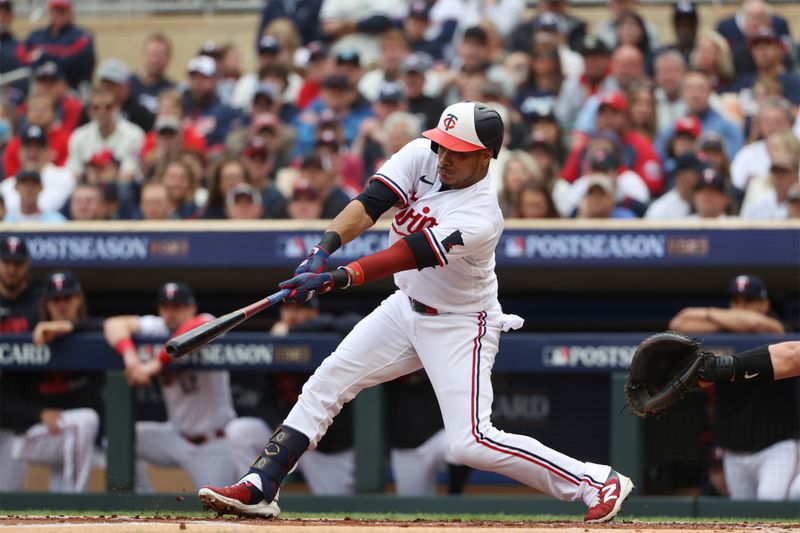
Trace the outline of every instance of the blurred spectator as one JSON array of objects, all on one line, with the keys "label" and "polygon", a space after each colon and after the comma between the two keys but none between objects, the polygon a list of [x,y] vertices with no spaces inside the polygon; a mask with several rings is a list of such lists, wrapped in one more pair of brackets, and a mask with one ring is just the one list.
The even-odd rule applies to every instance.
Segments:
[{"label": "blurred spectator", "polygon": [[119,183],[120,163],[109,149],[104,149],[92,155],[87,164],[84,179],[86,183],[97,186],[102,190],[104,209],[107,219],[131,219],[137,211],[139,194],[138,184],[132,183]]},{"label": "blurred spectator", "polygon": [[185,115],[183,124],[190,127],[206,139],[208,145],[212,149],[223,144],[226,136],[240,121],[240,116],[235,110],[222,102],[216,94],[217,82],[217,70],[215,61],[210,56],[197,56],[189,61],[187,69],[189,80],[187,89],[183,95],[183,108]]},{"label": "blurred spectator", "polygon": [[736,153],[731,162],[730,168],[732,184],[740,190],[745,190],[750,179],[754,177],[766,175],[770,167],[770,159],[766,144],[766,138],[775,133],[786,132],[791,132],[793,118],[791,104],[785,99],[781,97],[768,97],[760,104],[754,126],[763,138],[746,145]]},{"label": "blurred spectator", "polygon": [[306,111],[298,117],[297,138],[295,146],[295,155],[307,154],[311,149],[315,141],[318,124],[323,111],[329,110],[342,126],[344,133],[344,144],[349,147],[357,135],[362,121],[373,114],[369,102],[361,96],[346,75],[340,74],[334,74],[329,76],[324,80],[320,98],[311,103]]},{"label": "blurred spectator", "polygon": [[746,219],[779,220],[786,219],[788,215],[790,187],[798,183],[800,168],[800,162],[797,158],[787,154],[772,158],[769,173],[771,189],[763,194],[746,209],[742,211],[741,216]]},{"label": "blurred spectator", "polygon": [[[637,0],[610,0],[610,4],[612,15],[610,19],[600,22],[595,31],[596,35],[611,49],[617,48],[618,44],[618,27],[621,17],[629,13],[633,13],[637,4]],[[650,44],[651,49],[659,49],[660,43],[656,27],[649,21],[645,21],[645,26],[646,34]]]},{"label": "blurred spectator", "polygon": [[17,47],[17,57],[29,64],[37,66],[47,61],[54,61],[62,67],[69,85],[74,89],[78,89],[81,83],[90,84],[95,64],[94,42],[92,34],[73,23],[73,0],[48,0],[49,24],[46,28],[32,31],[23,43]]},{"label": "blurred spectator", "polygon": [[108,219],[105,207],[103,190],[98,186],[93,184],[84,183],[78,185],[73,192],[69,204],[69,219],[75,221],[96,221]]},{"label": "blurred spectator", "polygon": [[478,85],[485,81],[492,81],[500,84],[506,94],[510,94],[513,89],[513,81],[503,67],[493,62],[492,51],[489,34],[482,26],[473,26],[466,29],[457,47],[457,55],[452,61],[449,70],[436,69],[435,73],[442,84],[440,91],[446,101],[470,98],[464,94],[464,86],[469,83],[470,79],[476,79]]},{"label": "blurred spectator", "polygon": [[[748,48],[750,39],[756,35],[761,28],[772,28],[779,37],[787,46],[791,45],[790,29],[785,19],[777,15],[771,14],[767,3],[762,0],[743,0],[740,9],[732,16],[720,21],[715,30],[727,40],[735,60],[735,70],[737,76],[742,76],[753,72],[754,68],[753,59]],[[790,68],[791,64],[786,65]]]},{"label": "blurred spectator", "polygon": [[698,151],[697,140],[701,133],[701,125],[698,119],[692,116],[685,116],[676,120],[673,126],[673,133],[667,144],[663,167],[665,178],[665,189],[672,187],[674,180],[674,176],[676,165],[676,160],[686,154],[694,154]]},{"label": "blurred spectator", "polygon": [[726,177],[726,180],[732,181],[730,174],[730,164],[724,148],[724,141],[720,135],[714,132],[710,132],[702,134],[698,141],[699,154],[703,157],[707,164],[717,172]]},{"label": "blurred spectator", "polygon": [[38,66],[34,72],[34,94],[42,93],[51,97],[53,101],[56,115],[55,123],[70,134],[78,127],[84,106],[82,101],[70,91],[65,79],[64,71],[60,65],[53,61],[47,61]]},{"label": "blurred spectator", "polygon": [[532,156],[522,151],[512,151],[506,160],[499,189],[499,201],[501,209],[505,218],[520,218],[522,206],[522,193],[529,182],[543,182],[541,172]]},{"label": "blurred spectator", "polygon": [[549,140],[544,133],[535,130],[525,144],[525,151],[531,155],[541,171],[544,182],[550,185],[557,181],[560,172],[559,155],[557,151],[558,147]]},{"label": "blurred spectator", "polygon": [[[39,196],[39,210],[46,212],[59,210],[66,202],[75,186],[75,179],[71,172],[65,168],[53,165],[51,159],[52,153],[49,147],[46,133],[40,126],[27,126],[20,134],[20,173],[24,171],[35,171],[40,177],[42,190]],[[0,182],[0,190],[5,200],[7,210],[11,213],[18,213],[21,208],[19,194],[16,190],[16,180],[13,176]]]},{"label": "blurred spectator", "polygon": [[231,42],[227,42],[219,46],[216,59],[217,73],[217,94],[221,102],[232,107],[232,97],[234,90],[242,76],[241,55],[241,51],[235,43]]},{"label": "blurred spectator", "polygon": [[[3,373],[0,378],[0,463],[3,473],[2,489],[21,491],[25,480],[25,466],[30,463],[47,465],[50,469],[49,492],[77,493],[85,491],[88,484],[99,421],[98,409],[102,409],[102,374],[98,372],[60,371],[39,371],[41,372]],[[86,302],[80,285],[71,272],[55,272],[48,276],[44,294],[40,303],[43,313],[42,322],[37,323],[32,336],[35,344],[43,344],[77,330],[100,330],[101,322],[86,319]]]},{"label": "blurred spectator", "polygon": [[[144,39],[142,47],[142,69],[140,74],[135,73],[130,76],[130,91],[138,103],[154,115],[159,112],[159,96],[162,91],[174,88],[175,83],[167,77],[166,73],[172,56],[172,42],[166,34],[160,32],[156,32],[149,35]],[[144,129],[149,132],[149,127]]]},{"label": "blurred spectator", "polygon": [[119,116],[120,110],[113,94],[108,89],[98,86],[92,90],[89,102],[89,114],[91,121],[73,132],[69,141],[69,154],[66,167],[76,176],[83,176],[86,164],[91,156],[104,148],[109,148],[121,163],[120,179],[123,183],[132,180],[139,173],[138,158],[144,139],[144,133],[139,127]]},{"label": "blurred spectator", "polygon": [[794,183],[790,188],[787,197],[788,207],[787,218],[794,219],[800,218],[800,183]]},{"label": "blurred spectator", "polygon": [[[565,42],[574,52],[581,52],[582,46],[587,30],[587,23],[567,13],[570,3],[566,0],[539,0],[536,4],[538,14],[542,15],[546,13],[555,15],[558,23],[559,31],[564,37]],[[508,48],[513,51],[528,52],[537,27],[537,17],[528,20],[524,20],[515,26],[508,40]],[[532,7],[534,2],[528,2],[528,7]]]},{"label": "blurred spectator", "polygon": [[631,85],[628,90],[626,96],[629,103],[628,120],[630,128],[652,141],[657,131],[656,101],[653,84],[648,81],[643,81]]},{"label": "blurred spectator", "polygon": [[430,63],[425,57],[418,54],[412,53],[405,58],[399,67],[400,80],[404,86],[410,112],[416,115],[420,118],[425,129],[435,128],[442,110],[445,106],[444,102],[441,97],[428,95],[424,91],[426,80],[426,73],[430,67]]},{"label": "blurred spectator", "polygon": [[[598,107],[596,126],[596,131],[602,133],[609,133],[616,137],[621,145],[622,155],[621,165],[625,168],[632,170],[644,180],[651,194],[656,195],[661,194],[663,187],[663,178],[660,159],[649,140],[642,135],[628,129],[626,116],[628,105],[624,95],[619,92],[604,93],[597,99]],[[574,144],[561,173],[561,177],[569,182],[574,182],[580,175],[580,162],[589,137],[584,135]]]},{"label": "blurred spectator", "polygon": [[530,47],[524,52],[549,51],[557,52],[565,77],[576,78],[582,75],[584,71],[584,63],[581,54],[570,49],[564,41],[563,26],[561,19],[555,13],[545,12],[538,15],[534,21],[534,31]]},{"label": "blurred spectator", "polygon": [[[26,243],[22,238],[14,235],[7,235],[0,238],[0,333],[18,333],[32,331],[39,319],[39,298],[41,290],[40,285],[29,280],[29,274],[31,265],[30,256]],[[4,481],[5,475],[0,477],[0,487]]]},{"label": "blurred spectator", "polygon": [[305,75],[298,93],[296,104],[300,110],[304,110],[313,101],[319,96],[323,81],[332,71],[333,66],[329,56],[329,52],[327,47],[323,42],[315,41],[307,45],[303,52],[304,61],[302,63]]},{"label": "blurred spectator", "polygon": [[147,464],[184,468],[196,489],[217,479],[233,483],[235,474],[225,433],[225,427],[235,416],[231,394],[229,373],[224,370],[194,370],[169,367],[170,359],[163,348],[158,354],[152,353],[149,359],[143,360],[131,337],[136,336],[163,338],[180,334],[209,321],[212,316],[198,313],[195,297],[191,288],[183,283],[169,282],[160,287],[158,298],[158,315],[130,315],[109,317],[104,324],[104,334],[109,345],[122,356],[127,380],[130,386],[143,386],[158,377],[168,417],[166,422],[139,421],[135,425],[136,459],[136,490],[142,492],[152,492],[146,469]]},{"label": "blurred spectator", "polygon": [[[790,131],[780,131],[770,135],[765,139],[766,147],[766,159],[770,162],[776,159],[784,159],[800,160],[800,140]],[[751,176],[748,182],[741,205],[741,212],[748,211],[765,196],[771,195],[773,190],[772,181],[770,177],[770,163],[766,170],[760,174]]]},{"label": "blurred spectator", "polygon": [[644,19],[632,10],[619,16],[617,20],[617,47],[628,45],[637,48],[641,53],[644,59],[647,72],[652,72],[652,67],[653,55],[655,48],[652,44],[646,30]]},{"label": "blurred spectator", "polygon": [[[343,145],[343,131],[336,121],[323,121],[318,128],[314,152],[321,156],[327,166],[327,171],[333,176],[336,183],[345,193],[349,197],[354,197],[362,191],[366,177],[364,158],[353,152]],[[376,121],[371,118],[364,121],[362,125],[370,121],[377,125]],[[358,138],[352,144],[357,148]],[[380,130],[377,135],[380,136]]]},{"label": "blurred spectator", "polygon": [[25,67],[25,63],[18,58],[16,53],[19,42],[13,34],[12,29],[14,18],[14,9],[13,0],[0,0],[0,74],[4,77],[10,77],[12,72],[16,71],[20,78],[11,85],[17,93],[17,98],[22,99],[27,92],[28,86],[28,82],[27,77],[24,72],[19,70]]},{"label": "blurred spectator", "polygon": [[266,28],[275,20],[287,18],[293,22],[302,39],[304,45],[320,39],[320,10],[322,6],[322,0],[300,0],[296,2],[280,2],[266,1],[262,10],[260,22],[256,34],[256,45],[265,33]]},{"label": "blurred spectator", "polygon": [[42,184],[41,177],[38,171],[34,170],[22,170],[14,177],[15,185],[15,189],[19,198],[19,210],[13,210],[9,209],[4,218],[4,223],[35,222],[62,222],[66,220],[64,216],[57,211],[42,211],[39,206],[39,197],[42,191]]},{"label": "blurred spectator", "polygon": [[667,49],[678,51],[687,63],[690,59],[691,53],[695,46],[697,38],[699,25],[699,15],[694,1],[690,0],[679,0],[673,4],[672,26],[676,39],[675,43],[667,47]]},{"label": "blurred spectator", "polygon": [[411,51],[407,39],[402,30],[396,28],[387,31],[382,34],[380,43],[381,53],[379,62],[376,68],[371,70],[362,76],[358,82],[358,88],[361,94],[371,102],[377,101],[382,88],[386,82],[392,82],[398,79],[400,75],[400,66]]},{"label": "blurred spectator", "polygon": [[582,100],[599,93],[615,89],[617,85],[610,72],[611,58],[611,53],[604,42],[591,35],[587,35],[583,40],[578,51],[582,54],[584,65],[584,71],[580,78],[565,81],[568,83],[577,81],[583,89]]},{"label": "blurred spectator", "polygon": [[289,217],[296,220],[317,220],[321,218],[323,207],[318,194],[311,183],[306,179],[298,178],[293,185],[291,196],[288,201],[287,210]]},{"label": "blurred spectator", "polygon": [[242,75],[237,81],[232,93],[230,103],[232,107],[246,111],[250,111],[250,107],[255,97],[257,87],[262,83],[269,80],[265,79],[268,72],[282,70],[284,74],[283,86],[280,91],[273,84],[271,98],[280,100],[281,96],[285,94],[287,100],[294,101],[303,83],[303,79],[296,72],[288,70],[282,58],[282,49],[279,40],[271,35],[265,35],[259,41],[257,49],[258,55],[256,71]]},{"label": "blurred spectator", "polygon": [[545,184],[534,180],[525,183],[521,193],[519,205],[519,217],[525,219],[551,219],[560,218],[560,214],[556,208],[554,201],[550,192]]},{"label": "blurred spectator", "polygon": [[434,4],[425,0],[415,0],[410,3],[408,14],[403,20],[403,31],[408,40],[408,44],[411,52],[424,55],[436,61],[443,61],[445,49],[449,42],[452,35],[440,32],[433,38],[428,37],[431,25],[430,12]]},{"label": "blurred spectator", "polygon": [[[55,113],[53,100],[47,94],[39,93],[30,96],[27,100],[25,122],[23,129],[28,126],[38,126],[46,133],[48,146],[50,150],[53,163],[57,166],[63,166],[67,158],[68,152],[68,142],[70,134],[65,130],[55,123]],[[3,155],[3,170],[6,176],[12,176],[17,173],[21,165],[20,156],[21,141],[19,136],[14,136],[5,148]]]},{"label": "blurred spectator", "polygon": [[[702,127],[702,132],[715,132],[722,136],[725,143],[726,153],[731,159],[742,146],[744,138],[742,129],[711,107],[710,100],[713,92],[709,77],[706,73],[694,69],[685,75],[682,84],[682,98],[686,104],[689,113],[700,120]],[[672,133],[671,129],[661,131],[655,143],[659,154],[664,154],[666,143]]]},{"label": "blurred spectator", "polygon": [[686,153],[676,157],[674,173],[674,186],[659,198],[653,201],[647,210],[645,218],[649,219],[666,220],[681,219],[690,215],[692,211],[691,203],[695,188],[705,167],[698,157],[693,153]]},{"label": "blurred spectator", "polygon": [[708,31],[700,34],[690,55],[689,64],[692,69],[703,71],[708,75],[714,92],[721,93],[727,90],[733,82],[735,77],[733,58],[729,44],[719,33]]},{"label": "blurred spectator", "polygon": [[97,75],[100,85],[109,90],[114,95],[115,103],[120,107],[120,116],[141,128],[146,133],[153,129],[155,114],[141,104],[132,90],[130,79],[130,74],[127,64],[119,59],[111,58],[103,61],[98,68]]},{"label": "blurred spectator", "polygon": [[170,200],[167,187],[163,183],[156,181],[150,181],[143,184],[140,190],[139,214],[138,218],[142,220],[167,220],[176,218],[174,213],[174,209]]},{"label": "blurred spectator", "polygon": [[337,183],[337,175],[328,155],[317,150],[303,157],[300,167],[300,178],[308,180],[316,191],[322,204],[322,210],[321,219],[332,219],[349,203],[350,198]]},{"label": "blurred spectator", "polygon": [[286,209],[287,202],[284,196],[275,188],[272,174],[274,165],[274,159],[267,145],[259,138],[254,138],[243,152],[243,160],[251,177],[254,188],[260,192],[263,202],[263,218],[278,219],[289,218]]},{"label": "blurred spectator", "polygon": [[239,159],[233,156],[224,157],[217,162],[212,172],[207,203],[204,207],[202,218],[209,219],[225,219],[225,204],[228,194],[238,185],[244,183],[252,184],[252,179],[245,164]]},{"label": "blurred spectator", "polygon": [[6,213],[6,209],[5,202],[2,195],[0,195],[0,220],[1,220],[5,217]]},{"label": "blurred spectator", "polygon": [[247,183],[241,183],[233,188],[228,194],[226,198],[225,209],[226,218],[233,220],[255,220],[263,218],[264,207],[261,195],[253,186]]},{"label": "blurred spectator", "polygon": [[[363,178],[368,181],[372,176],[385,161],[409,142],[419,136],[422,130],[422,125],[419,117],[403,111],[395,111],[386,117],[382,124],[376,125],[376,129],[365,133],[362,127],[362,135],[354,143],[352,155],[363,160],[365,172]],[[358,193],[363,186],[363,180],[358,189]]]},{"label": "blurred spectator", "polygon": [[335,56],[335,63],[334,74],[344,76],[348,81],[350,86],[358,89],[359,98],[364,98],[360,91],[359,84],[365,72],[361,62],[361,57],[358,51],[353,49],[339,49]]},{"label": "blurred spectator", "polygon": [[800,105],[800,76],[796,73],[787,69],[784,63],[784,58],[787,54],[785,44],[771,27],[761,27],[754,35],[749,38],[749,44],[755,67],[754,72],[738,75],[733,89],[739,91],[739,98],[745,108],[753,98],[752,90],[757,78],[776,78],[782,87],[782,93],[795,107]]},{"label": "blurred spectator", "polygon": [[701,172],[694,189],[692,197],[692,218],[711,219],[726,218],[731,208],[732,200],[725,180],[723,176],[712,169],[706,168]]},{"label": "blurred spectator", "polygon": [[380,35],[393,26],[393,20],[399,18],[404,15],[403,3],[386,0],[352,0],[345,2],[341,0],[323,0],[319,13],[320,29],[323,38],[330,41],[335,41],[337,49],[358,50],[364,65],[371,65],[378,62],[380,51]]},{"label": "blurred spectator", "polygon": [[657,131],[661,131],[665,128],[675,123],[677,119],[685,115],[687,110],[685,102],[681,99],[681,84],[686,72],[686,62],[680,52],[676,50],[667,50],[658,54],[654,60],[654,74],[656,107]]},{"label": "blurred spectator", "polygon": [[[800,434],[800,412],[797,401],[799,381],[795,378],[772,383],[748,383],[745,387],[732,384],[715,384],[714,425],[714,442],[723,448],[723,465],[728,491],[732,500],[784,500],[790,497],[790,488],[796,480],[796,470],[786,465],[794,465],[797,459],[797,439]],[[732,279],[729,287],[730,301],[729,308],[711,307],[689,307],[680,311],[670,322],[669,329],[690,334],[726,332],[784,334],[785,328],[772,312],[766,285],[762,279],[752,275],[742,274]]]},{"label": "blurred spectator", "polygon": [[186,163],[176,158],[168,163],[158,178],[166,187],[174,218],[183,219],[190,219],[197,218],[199,210],[198,206],[194,202],[194,197],[195,193],[192,169]]},{"label": "blurred spectator", "polygon": [[576,218],[605,219],[632,219],[637,217],[630,209],[616,205],[616,199],[615,184],[613,178],[604,174],[597,174],[586,177],[586,191],[584,196],[581,200],[576,213]]}]

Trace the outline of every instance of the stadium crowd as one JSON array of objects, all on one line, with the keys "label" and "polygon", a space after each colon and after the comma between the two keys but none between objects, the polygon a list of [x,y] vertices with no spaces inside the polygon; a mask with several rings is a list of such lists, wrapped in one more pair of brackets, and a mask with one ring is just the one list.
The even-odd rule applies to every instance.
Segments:
[{"label": "stadium crowd", "polygon": [[673,4],[671,19],[675,41],[670,43],[638,12],[635,0],[611,0],[608,18],[591,26],[573,15],[567,0],[481,2],[464,0],[266,2],[257,34],[257,70],[243,73],[240,48],[231,43],[206,42],[185,67],[183,80],[167,77],[174,43],[164,33],[151,33],[141,45],[141,66],[110,57],[96,65],[93,35],[76,23],[72,0],[49,0],[49,24],[22,39],[14,34],[14,0],[0,0],[0,132],[2,212],[5,222],[128,219],[312,219],[333,217],[359,192],[385,159],[436,122],[443,107],[458,100],[482,100],[498,108],[507,127],[506,148],[490,169],[504,213],[510,218],[709,218],[780,219],[800,216],[800,118],[800,77],[796,69],[797,48],[786,20],[761,0],[744,0],[734,15],[716,22],[714,31],[701,31],[702,7],[685,0]]}]

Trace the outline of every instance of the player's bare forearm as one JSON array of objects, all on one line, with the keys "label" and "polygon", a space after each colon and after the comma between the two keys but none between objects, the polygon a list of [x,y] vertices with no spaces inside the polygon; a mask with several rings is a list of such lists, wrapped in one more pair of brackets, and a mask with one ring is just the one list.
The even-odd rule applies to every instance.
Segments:
[{"label": "player's bare forearm", "polygon": [[340,236],[342,244],[352,241],[365,231],[373,226],[374,222],[367,212],[363,204],[357,200],[352,200],[331,222],[325,230],[336,232]]},{"label": "player's bare forearm", "polygon": [[121,341],[130,338],[136,333],[138,326],[138,319],[134,316],[117,316],[108,318],[104,321],[103,328],[105,337],[108,343],[113,347]]},{"label": "player's bare forearm", "polygon": [[670,321],[669,328],[670,330],[684,333],[712,333],[720,331],[720,327],[712,321],[704,318],[689,316],[684,316],[680,314]]},{"label": "player's bare forearm", "polygon": [[727,331],[745,333],[784,333],[785,329],[780,322],[762,313],[745,309],[732,309],[710,308],[710,319],[715,323],[719,325],[720,329]]},{"label": "player's bare forearm", "polygon": [[774,377],[777,380],[800,376],[800,341],[788,341],[768,346],[773,367]]}]

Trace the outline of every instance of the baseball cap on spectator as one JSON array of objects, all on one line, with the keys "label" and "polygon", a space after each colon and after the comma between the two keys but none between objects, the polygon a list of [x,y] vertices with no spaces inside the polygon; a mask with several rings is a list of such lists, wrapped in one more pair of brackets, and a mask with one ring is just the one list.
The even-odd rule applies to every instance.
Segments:
[{"label": "baseball cap on spectator", "polygon": [[540,122],[549,122],[556,123],[558,122],[553,105],[547,104],[543,104],[530,107],[523,112],[524,118],[532,124]]},{"label": "baseball cap on spectator", "polygon": [[41,183],[41,176],[38,170],[20,170],[15,177],[17,183],[32,182],[37,183]]},{"label": "baseball cap on spectator", "polygon": [[337,138],[335,132],[329,129],[327,129],[320,132],[316,140],[316,145],[320,146],[320,145],[332,147],[335,149],[338,149],[339,143]]},{"label": "baseball cap on spectator", "polygon": [[259,133],[265,129],[269,129],[273,131],[279,130],[280,126],[280,120],[274,113],[260,113],[252,117],[250,126],[253,133]]},{"label": "baseball cap on spectator", "polygon": [[257,49],[259,54],[271,53],[272,54],[279,54],[281,51],[281,47],[280,43],[277,38],[271,35],[264,35],[258,42]]},{"label": "baseball cap on spectator", "polygon": [[598,110],[605,106],[610,107],[616,111],[623,113],[627,111],[627,101],[624,95],[618,91],[605,92],[600,96],[599,101]]},{"label": "baseball cap on spectator", "polygon": [[256,137],[251,139],[243,151],[243,155],[248,158],[252,158],[254,157],[261,156],[266,158],[271,154],[268,147],[261,138]]},{"label": "baseball cap on spectator", "polygon": [[426,21],[429,20],[431,7],[426,0],[415,0],[410,4],[409,10],[408,17],[418,18]]},{"label": "baseball cap on spectator", "polygon": [[188,62],[187,68],[188,74],[199,74],[208,77],[213,77],[216,73],[216,63],[214,59],[206,55],[200,55],[193,58]]},{"label": "baseball cap on spectator", "polygon": [[560,32],[559,16],[551,12],[543,12],[534,19],[533,26],[534,31],[556,32],[556,33]]},{"label": "baseball cap on spectator", "polygon": [[20,134],[20,140],[23,145],[36,143],[42,146],[47,146],[48,140],[46,132],[39,125],[28,125]]},{"label": "baseball cap on spectator", "polygon": [[612,178],[604,174],[593,174],[586,177],[586,195],[595,188],[598,187],[604,191],[605,193],[610,195],[614,193],[614,183]]},{"label": "baseball cap on spectator", "polygon": [[48,299],[63,296],[69,296],[82,293],[82,287],[79,281],[71,271],[59,271],[50,273],[47,277],[44,293],[44,297]]},{"label": "baseball cap on spectator", "polygon": [[11,261],[24,261],[29,259],[29,253],[25,241],[17,236],[11,235],[3,238],[0,242],[0,259]]},{"label": "baseball cap on spectator", "polygon": [[309,61],[314,61],[320,59],[326,58],[329,54],[329,50],[326,44],[320,41],[313,41],[308,44],[306,48],[307,48],[309,55]]},{"label": "baseball cap on spectator", "polygon": [[257,84],[253,95],[253,99],[259,96],[265,96],[269,98],[271,102],[275,102],[276,92],[274,87],[272,83],[262,81]]},{"label": "baseball cap on spectator", "polygon": [[118,84],[127,84],[130,77],[130,73],[127,64],[122,60],[114,58],[110,58],[103,61],[98,68],[97,75],[99,80],[108,81]]},{"label": "baseball cap on spectator", "polygon": [[405,100],[405,94],[401,85],[396,82],[386,81],[380,87],[377,100],[381,102],[388,102],[397,103]]},{"label": "baseball cap on spectator", "polygon": [[424,55],[415,53],[411,53],[404,58],[399,68],[400,74],[417,73],[423,75],[430,67],[430,63]]},{"label": "baseball cap on spectator", "polygon": [[473,40],[478,41],[482,45],[488,45],[489,40],[487,32],[482,28],[478,26],[473,26],[466,29],[463,36],[463,40]]},{"label": "baseball cap on spectator", "polygon": [[750,46],[761,43],[776,43],[780,45],[781,41],[779,36],[771,26],[763,26],[758,28],[754,35],[750,37],[749,42]]},{"label": "baseball cap on spectator", "polygon": [[303,156],[300,162],[300,169],[307,169],[311,168],[318,169],[324,169],[325,166],[320,155],[312,152],[307,154]]},{"label": "baseball cap on spectator", "polygon": [[695,139],[700,136],[702,126],[699,120],[693,116],[685,116],[687,117],[682,117],[677,120],[674,127],[674,136],[683,135],[688,135]]},{"label": "baseball cap on spectator", "polygon": [[592,54],[597,54],[610,55],[610,51],[607,45],[600,39],[592,35],[586,35],[583,40],[580,47],[580,53],[585,56]]},{"label": "baseball cap on spectator", "polygon": [[48,0],[48,8],[61,8],[68,9],[72,7],[72,0]]},{"label": "baseball cap on spectator", "polygon": [[679,156],[675,159],[675,171],[677,172],[685,170],[694,170],[700,173],[706,166],[696,154],[692,153],[686,153]]},{"label": "baseball cap on spectator", "polygon": [[727,187],[725,177],[714,169],[707,166],[701,173],[700,177],[695,186],[695,191],[709,187],[716,189],[727,194]]},{"label": "baseball cap on spectator", "polygon": [[57,63],[53,61],[47,61],[39,65],[35,70],[35,79],[64,79],[65,75],[62,67]]},{"label": "baseball cap on spectator", "polygon": [[688,0],[678,0],[673,6],[673,19],[681,18],[681,17],[698,19],[698,13],[695,5],[692,1]]},{"label": "baseball cap on spectator", "polygon": [[158,301],[158,305],[162,305],[168,303],[173,303],[187,305],[195,305],[196,301],[192,290],[187,284],[180,282],[167,282],[159,290]]},{"label": "baseball cap on spectator", "polygon": [[181,129],[181,123],[180,119],[176,116],[172,115],[158,115],[155,122],[154,126],[154,130],[158,133],[170,131],[178,133]]},{"label": "baseball cap on spectator", "polygon": [[332,89],[345,89],[350,87],[350,83],[348,78],[344,75],[338,74],[331,74],[326,77],[323,81],[323,88]]},{"label": "baseball cap on spectator", "polygon": [[530,151],[531,150],[541,149],[554,156],[556,155],[556,148],[548,139],[544,132],[537,131],[532,133],[526,144],[526,149]]},{"label": "baseball cap on spectator", "polygon": [[619,165],[618,161],[613,153],[604,149],[600,149],[593,152],[590,159],[589,166],[591,170],[603,172],[616,171]]},{"label": "baseball cap on spectator", "polygon": [[355,50],[349,49],[342,49],[337,53],[336,58],[336,65],[350,65],[360,67],[360,58],[359,54]]},{"label": "baseball cap on spectator", "polygon": [[89,165],[99,167],[105,167],[112,164],[119,164],[119,162],[116,158],[111,150],[107,148],[106,148],[94,153],[90,158],[87,163]]},{"label": "baseball cap on spectator", "polygon": [[700,139],[699,144],[700,149],[704,151],[715,150],[720,152],[724,151],[724,141],[720,134],[713,132],[707,132],[703,133]]},{"label": "baseball cap on spectator", "polygon": [[220,59],[222,55],[222,51],[218,45],[213,41],[209,40],[204,43],[198,51],[197,56],[206,56],[216,60]]},{"label": "baseball cap on spectator", "polygon": [[299,179],[294,182],[292,189],[292,193],[291,200],[298,200],[303,199],[312,200],[316,200],[318,197],[318,193],[309,180],[303,179]]},{"label": "baseball cap on spectator", "polygon": [[320,114],[318,121],[318,126],[322,127],[326,125],[332,125],[339,126],[339,120],[336,114],[332,109],[326,108]]},{"label": "baseball cap on spectator", "polygon": [[261,195],[258,190],[248,183],[240,183],[233,188],[228,194],[226,198],[227,205],[234,205],[241,199],[246,199],[255,204],[261,204]]},{"label": "baseball cap on spectator", "polygon": [[768,298],[768,293],[766,284],[762,279],[756,276],[747,274],[743,274],[735,277],[731,282],[729,288],[729,294],[732,296],[741,296],[758,299],[764,299]]}]

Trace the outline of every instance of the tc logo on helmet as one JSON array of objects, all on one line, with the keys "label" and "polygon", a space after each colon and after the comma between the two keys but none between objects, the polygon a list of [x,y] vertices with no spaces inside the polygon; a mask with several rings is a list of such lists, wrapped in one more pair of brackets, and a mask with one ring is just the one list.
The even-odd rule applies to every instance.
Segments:
[{"label": "tc logo on helmet", "polygon": [[449,131],[451,129],[455,127],[458,120],[457,116],[451,113],[447,114],[443,120],[443,124],[445,131]]}]

